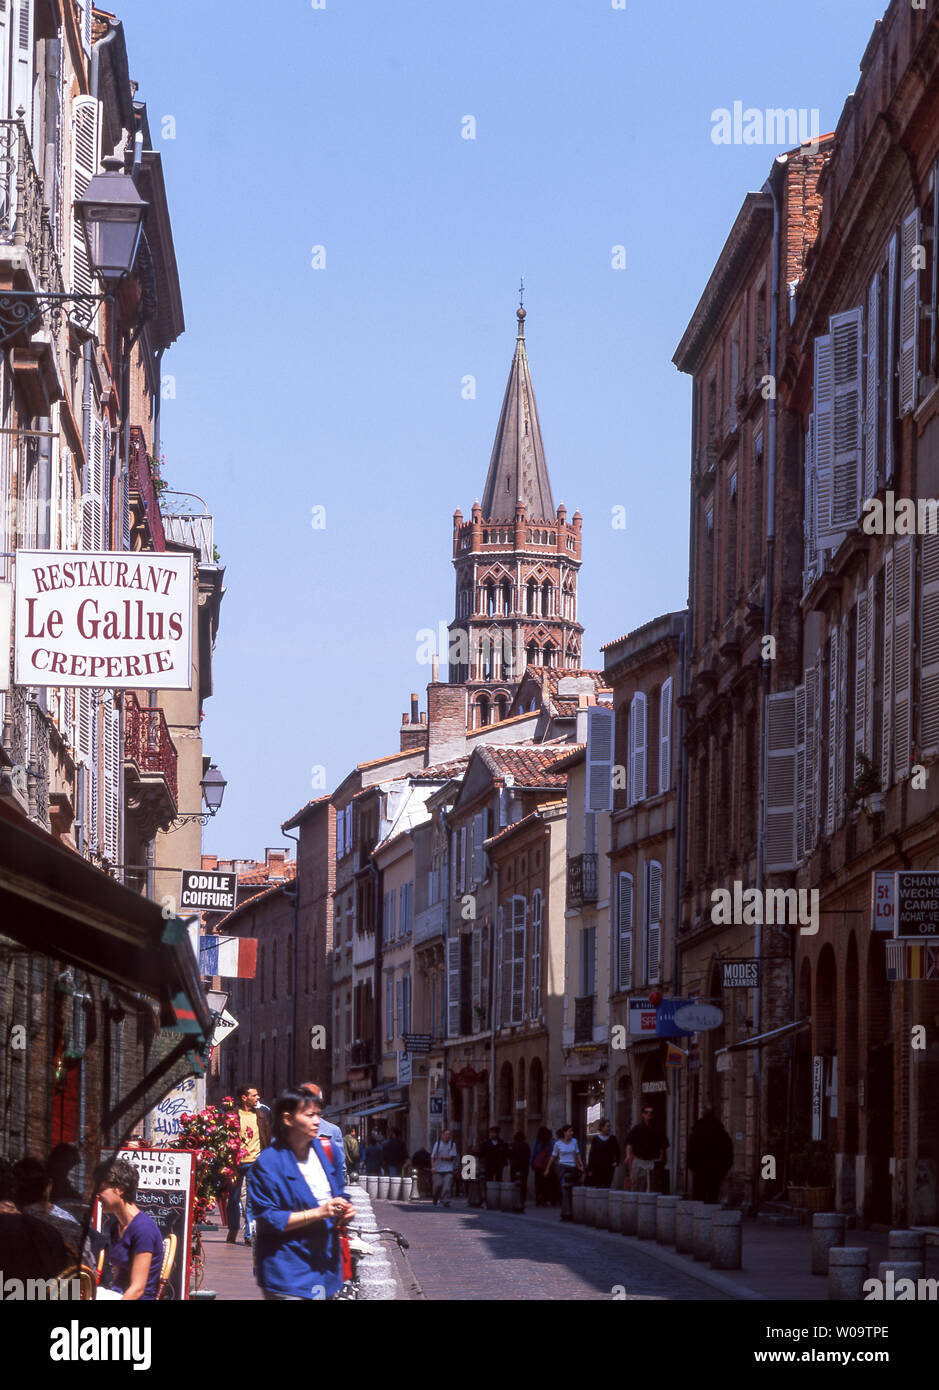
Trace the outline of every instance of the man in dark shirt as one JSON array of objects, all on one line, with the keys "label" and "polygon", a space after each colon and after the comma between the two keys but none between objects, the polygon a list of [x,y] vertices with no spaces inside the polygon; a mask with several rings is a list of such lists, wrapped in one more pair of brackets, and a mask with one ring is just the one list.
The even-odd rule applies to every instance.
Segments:
[{"label": "man in dark shirt", "polygon": [[653,1106],[644,1104],[641,1114],[641,1121],[630,1130],[626,1142],[626,1161],[629,1166],[632,1191],[652,1191],[652,1178],[655,1162],[664,1158],[668,1140],[664,1133],[653,1125]]},{"label": "man in dark shirt", "polygon": [[507,1149],[500,1136],[498,1127],[492,1126],[489,1131],[489,1138],[482,1143],[480,1155],[483,1171],[483,1177],[486,1182],[493,1182],[501,1180],[507,1157]]},{"label": "man in dark shirt", "polygon": [[382,1164],[386,1172],[393,1177],[397,1177],[401,1175],[403,1164],[408,1160],[408,1150],[401,1137],[400,1130],[392,1128],[390,1136],[382,1146]]}]

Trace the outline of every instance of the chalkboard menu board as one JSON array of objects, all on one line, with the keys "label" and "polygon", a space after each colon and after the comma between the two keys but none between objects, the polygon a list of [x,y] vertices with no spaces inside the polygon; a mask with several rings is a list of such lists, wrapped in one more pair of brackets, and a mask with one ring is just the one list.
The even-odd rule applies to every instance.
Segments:
[{"label": "chalkboard menu board", "polygon": [[[191,1151],[168,1149],[126,1149],[118,1152],[115,1157],[132,1163],[139,1171],[136,1205],[156,1222],[165,1241],[170,1234],[177,1237],[176,1252],[164,1299],[189,1299],[188,1267],[192,1224],[194,1188],[194,1155]],[[112,1221],[96,1202],[96,1223],[99,1230],[107,1230]]]}]

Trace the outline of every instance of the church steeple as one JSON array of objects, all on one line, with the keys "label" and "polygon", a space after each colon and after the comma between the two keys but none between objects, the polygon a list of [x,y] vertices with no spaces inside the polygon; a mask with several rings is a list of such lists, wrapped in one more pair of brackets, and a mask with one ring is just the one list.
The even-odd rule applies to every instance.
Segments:
[{"label": "church steeple", "polygon": [[515,350],[497,430],[482,501],[483,516],[493,519],[515,519],[519,503],[523,506],[525,517],[532,520],[542,520],[554,517],[555,513],[524,336],[525,310],[521,304],[517,311],[518,328]]}]

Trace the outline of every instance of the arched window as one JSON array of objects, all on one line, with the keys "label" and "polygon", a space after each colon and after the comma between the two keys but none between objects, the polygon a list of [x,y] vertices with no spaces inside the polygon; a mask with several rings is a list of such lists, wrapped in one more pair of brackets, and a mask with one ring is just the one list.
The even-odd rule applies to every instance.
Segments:
[{"label": "arched window", "polygon": [[553,643],[549,641],[545,645],[543,652],[543,664],[548,667],[552,667],[557,665],[557,650]]},{"label": "arched window", "polygon": [[539,650],[536,642],[531,642],[527,649],[527,661],[529,665],[535,665],[539,664]]},{"label": "arched window", "polygon": [[477,718],[476,727],[482,727],[490,723],[491,709],[489,700],[487,696],[481,695],[477,701]]},{"label": "arched window", "polygon": [[513,608],[512,599],[512,586],[510,580],[507,579],[502,582],[502,594],[503,612],[507,614],[511,613]]},{"label": "arched window", "polygon": [[533,615],[537,614],[538,586],[536,580],[532,579],[528,581],[527,590],[527,599],[526,610],[528,614]]},{"label": "arched window", "polygon": [[486,594],[486,608],[487,616],[491,617],[495,615],[496,609],[496,587],[493,581],[489,580],[485,586]]},{"label": "arched window", "polygon": [[502,721],[505,717],[506,713],[506,697],[500,695],[495,699],[493,708],[494,722]]},{"label": "arched window", "polygon": [[550,580],[545,580],[542,589],[542,611],[543,615],[551,615],[553,611],[553,587]]}]

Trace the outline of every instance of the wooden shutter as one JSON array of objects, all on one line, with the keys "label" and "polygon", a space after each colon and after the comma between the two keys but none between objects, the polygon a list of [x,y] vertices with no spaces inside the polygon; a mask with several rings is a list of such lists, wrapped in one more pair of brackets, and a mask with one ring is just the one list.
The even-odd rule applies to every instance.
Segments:
[{"label": "wooden shutter", "polygon": [[[10,33],[10,0],[0,0],[0,63],[0,118],[9,118],[15,109],[9,100],[9,72],[6,57],[9,51]],[[0,209],[0,214],[12,229],[13,224],[12,209],[4,201]],[[11,195],[15,195],[15,179],[8,190]]]},{"label": "wooden shutter", "polygon": [[819,550],[836,548],[843,538],[844,530],[832,525],[832,511],[834,499],[835,443],[835,368],[832,334],[815,338],[814,367],[814,432],[816,519],[816,543]]},{"label": "wooden shutter", "polygon": [[830,633],[828,645],[828,717],[826,815],[826,835],[832,835],[835,831],[837,808],[837,759],[838,737],[838,709],[839,631],[835,626]]},{"label": "wooden shutter", "polygon": [[500,1023],[504,1026],[511,1022],[512,982],[512,967],[514,938],[513,927],[515,908],[515,899],[513,898],[509,907],[500,908],[500,957],[501,961],[500,980]]},{"label": "wooden shutter", "polygon": [[646,695],[642,692],[636,692],[632,699],[630,713],[630,725],[633,732],[632,743],[632,800],[637,803],[643,801],[646,797],[647,727],[647,704]]},{"label": "wooden shutter", "polygon": [[336,854],[337,860],[342,859],[345,853],[344,846],[344,814],[341,810],[336,817]]},{"label": "wooden shutter", "polygon": [[542,922],[543,906],[543,896],[541,890],[535,890],[532,899],[532,932],[531,955],[530,1006],[530,1017],[533,1021],[541,1015],[541,985],[543,926]]},{"label": "wooden shutter", "polygon": [[795,813],[796,791],[795,692],[791,690],[769,696],[767,704],[767,747],[768,757],[766,811],[766,868],[769,873],[795,868]]},{"label": "wooden shutter", "polygon": [[104,839],[105,854],[111,864],[116,866],[120,861],[120,781],[122,762],[120,755],[120,713],[109,695],[102,707],[103,725]]},{"label": "wooden shutter", "polygon": [[447,1034],[451,1037],[459,1036],[460,1029],[460,936],[456,935],[449,938],[447,942]]},{"label": "wooden shutter", "polygon": [[818,784],[820,753],[820,731],[818,719],[818,666],[806,669],[804,677],[805,701],[805,734],[804,755],[805,805],[803,835],[803,851],[806,855],[813,850],[817,840]]},{"label": "wooden shutter", "polygon": [[801,861],[806,851],[806,797],[807,779],[806,756],[806,691],[804,684],[795,689],[796,747],[796,859]]},{"label": "wooden shutter", "polygon": [[838,649],[838,701],[837,705],[838,737],[836,778],[837,786],[837,817],[839,825],[843,820],[845,813],[845,793],[847,785],[853,785],[854,778],[848,764],[848,745],[847,738],[848,716],[848,617],[846,613],[841,619]]},{"label": "wooden shutter", "polygon": [[648,984],[659,983],[661,970],[662,898],[662,865],[656,861],[651,861],[646,864],[647,904],[646,972]]},{"label": "wooden shutter", "polygon": [[522,1022],[524,1014],[527,902],[525,898],[518,896],[513,899],[512,935],[511,1010],[509,1019],[513,1024]]},{"label": "wooden shutter", "polygon": [[99,826],[99,737],[100,719],[97,690],[92,690],[91,695],[91,751],[87,774],[88,788],[89,821],[88,832],[86,837],[88,846],[97,853],[101,838]]},{"label": "wooden shutter", "polygon": [[920,212],[918,208],[903,221],[901,248],[900,281],[901,288],[900,315],[899,399],[901,415],[915,409],[917,394],[919,314],[919,270],[914,267],[914,259],[920,240]]},{"label": "wooden shutter", "polygon": [[33,91],[34,81],[33,46],[33,18],[34,0],[11,0],[12,80],[11,116],[15,118],[20,107],[24,108],[25,114],[23,118],[30,141],[35,150],[33,135]]},{"label": "wooden shutter", "polygon": [[632,943],[634,884],[632,874],[621,871],[618,876],[617,921],[617,988],[621,991],[632,988]]},{"label": "wooden shutter", "polygon": [[466,886],[466,872],[467,828],[465,824],[459,828],[458,876],[458,887],[460,894],[464,893]]},{"label": "wooden shutter", "polygon": [[859,308],[832,317],[830,324],[834,364],[834,453],[831,521],[833,529],[843,531],[856,524],[860,508],[862,422],[861,339],[863,310]]},{"label": "wooden shutter", "polygon": [[405,1000],[404,979],[401,977],[395,981],[396,993],[396,1025],[391,1036],[398,1037],[404,1032],[405,1008]]},{"label": "wooden shutter", "polygon": [[894,599],[894,551],[890,550],[886,553],[884,561],[884,614],[883,637],[883,686],[882,709],[881,769],[881,789],[885,791],[892,782],[893,686],[893,655]]},{"label": "wooden shutter", "polygon": [[450,891],[452,896],[456,896],[458,892],[458,872],[457,868],[458,860],[458,831],[452,830],[450,837]]},{"label": "wooden shutter", "polygon": [[803,592],[807,592],[815,579],[818,560],[817,531],[817,493],[815,463],[814,424],[814,412],[810,417],[804,439],[804,557]]},{"label": "wooden shutter", "polygon": [[863,495],[865,499],[873,497],[877,490],[878,464],[877,456],[879,401],[879,364],[878,357],[880,277],[876,272],[869,287],[866,335],[867,351],[866,372],[864,440],[864,470]]},{"label": "wooden shutter", "polygon": [[471,827],[471,886],[477,886],[482,880],[482,816],[477,813],[473,815]]},{"label": "wooden shutter", "polygon": [[907,536],[896,540],[894,547],[894,647],[893,681],[894,775],[898,780],[909,776],[912,730],[913,605],[914,563],[913,537]]},{"label": "wooden shutter", "polygon": [[475,1012],[481,1005],[481,930],[479,926],[475,926],[472,931],[471,980],[471,986],[472,1002],[474,1010],[473,1019],[473,1032],[479,1032],[482,1026],[480,1016]]},{"label": "wooden shutter", "polygon": [[[72,171],[72,203],[83,197],[98,168],[99,132],[99,104],[96,98],[89,96],[77,96],[72,103],[72,130],[71,149]],[[88,294],[96,293],[96,285],[90,269],[87,250],[78,221],[73,217],[71,229],[71,287],[74,292]]]},{"label": "wooden shutter", "polygon": [[858,753],[870,758],[869,675],[867,665],[869,654],[869,624],[871,618],[867,588],[858,593],[856,606],[855,657],[854,736],[851,780],[859,773]]},{"label": "wooden shutter", "polygon": [[923,750],[932,750],[939,747],[939,536],[927,534],[922,537],[922,588],[920,642],[920,744]]},{"label": "wooden shutter", "polygon": [[663,683],[660,694],[658,792],[665,792],[671,789],[672,705],[673,677],[668,677]]},{"label": "wooden shutter", "polygon": [[612,810],[613,802],[612,774],[614,751],[614,714],[612,709],[602,705],[590,706],[587,712],[587,745],[586,749],[587,799],[586,809],[591,812],[607,812]]},{"label": "wooden shutter", "polygon": [[60,510],[62,533],[62,549],[75,549],[78,541],[75,533],[75,507],[74,478],[71,452],[67,449],[63,449],[60,468],[61,474],[61,505]]},{"label": "wooden shutter", "polygon": [[885,385],[884,446],[884,478],[888,485],[894,480],[894,422],[897,414],[895,377],[896,365],[896,318],[898,239],[895,233],[888,246],[888,278],[886,304],[886,344]]}]

